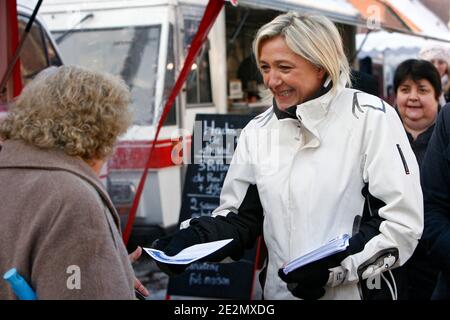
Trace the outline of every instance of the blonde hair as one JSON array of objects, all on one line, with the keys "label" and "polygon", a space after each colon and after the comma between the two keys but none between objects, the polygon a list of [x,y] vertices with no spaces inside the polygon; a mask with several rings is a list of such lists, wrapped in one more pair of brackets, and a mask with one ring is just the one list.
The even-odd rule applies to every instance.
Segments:
[{"label": "blonde hair", "polygon": [[37,147],[45,149],[60,149],[70,156],[79,156],[85,160],[98,159],[104,159],[113,153],[114,144],[118,136],[124,133],[131,123],[131,113],[128,107],[130,99],[129,89],[123,81],[111,75],[73,66],[62,66],[57,68],[53,67],[45,70],[38,74],[36,78],[28,84],[15,102],[8,116],[0,124],[0,138],[7,139],[22,140]]},{"label": "blonde hair", "polygon": [[260,65],[259,58],[261,47],[264,41],[281,35],[285,41],[287,46],[294,52],[314,65],[325,70],[330,77],[332,82],[332,89],[334,92],[339,84],[339,79],[341,75],[346,79],[346,84],[351,85],[349,64],[344,52],[341,36],[333,23],[328,18],[318,15],[303,15],[291,12],[278,16],[270,22],[266,24],[259,29],[253,42],[253,51],[259,68]]}]

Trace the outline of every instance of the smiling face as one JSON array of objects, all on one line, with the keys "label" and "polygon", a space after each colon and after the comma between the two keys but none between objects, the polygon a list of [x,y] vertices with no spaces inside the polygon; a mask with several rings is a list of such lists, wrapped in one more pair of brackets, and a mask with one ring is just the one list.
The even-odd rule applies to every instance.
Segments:
[{"label": "smiling face", "polygon": [[411,78],[407,78],[404,82],[401,83],[396,92],[396,100],[399,112],[406,128],[409,132],[413,131],[420,132],[424,131],[433,124],[436,118],[438,107],[438,103],[434,89],[430,82],[425,79],[420,79],[414,82]]},{"label": "smiling face", "polygon": [[310,99],[320,88],[323,82],[325,71],[315,66],[292,51],[286,44],[284,40],[280,35],[266,40],[261,44],[259,57],[260,67],[265,85],[272,93],[280,110],[284,110],[291,106],[302,103]]}]

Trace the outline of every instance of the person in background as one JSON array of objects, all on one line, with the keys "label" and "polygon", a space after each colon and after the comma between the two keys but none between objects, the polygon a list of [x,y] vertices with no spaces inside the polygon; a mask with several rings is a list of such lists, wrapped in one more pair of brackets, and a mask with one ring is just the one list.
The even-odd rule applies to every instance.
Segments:
[{"label": "person in background", "polygon": [[440,108],[439,99],[442,91],[440,77],[438,72],[431,62],[423,60],[410,59],[401,63],[397,68],[394,74],[394,90],[396,94],[396,106],[411,145],[420,166],[433,130],[435,121]]},{"label": "person in background", "polygon": [[442,109],[439,115],[422,164],[421,175],[424,197],[425,219],[425,226],[422,240],[427,245],[429,255],[431,259],[439,268],[440,272],[438,277],[437,284],[433,292],[431,299],[436,300],[444,299],[446,300],[450,299],[450,161],[449,163],[450,155],[450,108],[447,104]]},{"label": "person in background", "polygon": [[[396,95],[396,106],[412,148],[420,167],[422,163],[425,153],[434,128],[436,119],[440,108],[439,102],[439,98],[441,94],[441,82],[439,73],[432,63],[425,60],[410,59],[401,63],[397,68],[394,75],[394,88]],[[436,284],[438,269],[431,261],[424,243],[420,240],[418,245],[412,257],[407,262],[402,270],[406,272],[408,291],[408,299],[419,300],[429,300]]]},{"label": "person in background", "polygon": [[387,91],[386,100],[390,105],[394,106],[396,102],[395,101],[395,93],[394,88],[392,84],[391,84],[387,86],[386,91]]},{"label": "person in background", "polygon": [[255,102],[260,100],[261,98],[258,91],[258,85],[263,83],[261,75],[256,65],[256,62],[253,54],[248,56],[243,60],[239,66],[238,71],[238,77],[242,83],[242,90],[246,93],[247,97],[247,102]]},{"label": "person in background", "polygon": [[[221,191],[220,205],[209,218],[205,216],[184,221],[181,225],[183,229],[154,243],[154,247],[172,255],[193,244],[232,238],[232,242],[204,259],[208,261],[220,261],[228,256],[237,261],[252,244],[263,233],[268,255],[261,279],[265,299],[343,299],[396,298],[395,280],[390,269],[403,265],[413,253],[423,229],[423,208],[418,165],[395,110],[378,97],[346,87],[350,84],[350,70],[338,30],[330,20],[321,15],[304,15],[291,12],[279,16],[259,29],[253,43],[253,50],[265,84],[273,95],[273,104],[268,110],[254,118],[242,131]],[[284,273],[283,266],[290,261],[311,251],[344,234],[350,235],[349,245],[344,251],[310,263],[288,274]],[[159,264],[167,273],[181,273],[184,267]],[[372,286],[368,279],[380,278],[379,286]]]},{"label": "person in background", "polygon": [[[135,299],[135,287],[145,296],[149,293],[135,277],[130,261],[136,261],[142,252],[140,247],[129,257],[120,234],[119,217],[98,175],[103,164],[112,153],[117,138],[126,131],[131,121],[131,114],[128,108],[130,93],[124,82],[108,74],[104,74],[73,66],[50,67],[40,73],[24,89],[7,116],[0,124],[0,140],[4,140],[1,145],[0,156],[0,244],[0,275],[15,267],[37,294],[38,299]],[[0,299],[15,299],[14,294],[5,281],[0,281]]]},{"label": "person in background", "polygon": [[379,96],[379,87],[377,78],[373,74],[373,69],[372,60],[369,56],[359,60],[360,67],[359,70],[352,70],[351,75],[352,84],[352,88],[377,96]]},{"label": "person in background", "polygon": [[438,45],[431,45],[422,48],[418,54],[418,58],[429,61],[435,66],[438,71],[441,78],[442,89],[442,93],[439,99],[439,102],[441,106],[450,101],[450,86],[449,77],[450,69],[449,71],[450,61],[450,50],[444,46]]}]

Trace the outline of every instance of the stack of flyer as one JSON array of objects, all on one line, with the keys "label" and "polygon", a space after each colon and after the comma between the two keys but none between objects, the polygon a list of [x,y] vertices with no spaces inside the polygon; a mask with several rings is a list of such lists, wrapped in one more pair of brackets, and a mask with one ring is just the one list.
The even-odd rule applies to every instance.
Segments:
[{"label": "stack of flyer", "polygon": [[336,253],[344,251],[347,247],[349,243],[350,236],[347,234],[343,234],[334,239],[330,241],[326,244],[308,253],[293,260],[284,266],[283,271],[286,275],[294,270],[310,263],[332,255]]}]

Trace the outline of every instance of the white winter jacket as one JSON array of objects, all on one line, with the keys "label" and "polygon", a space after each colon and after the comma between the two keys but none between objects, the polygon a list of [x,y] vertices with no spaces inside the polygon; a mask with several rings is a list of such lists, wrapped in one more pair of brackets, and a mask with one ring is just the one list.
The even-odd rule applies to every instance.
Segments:
[{"label": "white winter jacket", "polygon": [[264,288],[264,299],[295,299],[277,273],[283,265],[344,233],[351,235],[358,232],[358,221],[362,214],[365,201],[361,191],[366,185],[371,195],[385,204],[377,211],[380,221],[376,234],[369,237],[362,251],[349,256],[343,260],[340,267],[333,269],[323,299],[361,299],[358,282],[390,268],[404,264],[413,253],[423,229],[423,207],[418,165],[398,116],[393,108],[377,97],[356,90],[344,88],[343,83],[336,92],[329,91],[324,95],[296,106],[296,119],[288,118],[278,119],[274,111],[275,105],[251,121],[242,132],[221,192],[221,204],[213,213],[214,217],[237,214],[250,185],[256,185],[264,215],[263,226],[264,239],[268,250],[267,278]]}]

